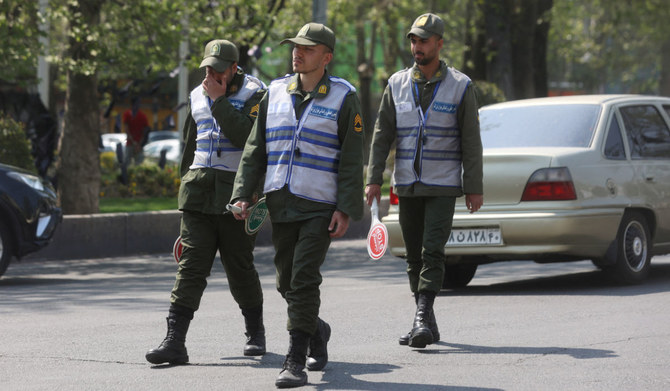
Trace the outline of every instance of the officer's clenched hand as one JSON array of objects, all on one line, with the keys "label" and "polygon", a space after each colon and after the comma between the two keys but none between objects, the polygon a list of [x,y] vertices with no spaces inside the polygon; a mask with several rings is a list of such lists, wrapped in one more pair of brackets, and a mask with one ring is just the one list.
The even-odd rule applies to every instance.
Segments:
[{"label": "officer's clenched hand", "polygon": [[331,238],[339,238],[343,236],[346,232],[348,228],[349,224],[349,216],[341,211],[336,210],[333,214],[330,224],[328,228]]},{"label": "officer's clenched hand", "polygon": [[244,220],[248,217],[249,213],[247,209],[249,205],[249,203],[244,201],[238,201],[233,205],[241,209],[241,212],[237,213],[233,212],[233,215],[236,220]]}]

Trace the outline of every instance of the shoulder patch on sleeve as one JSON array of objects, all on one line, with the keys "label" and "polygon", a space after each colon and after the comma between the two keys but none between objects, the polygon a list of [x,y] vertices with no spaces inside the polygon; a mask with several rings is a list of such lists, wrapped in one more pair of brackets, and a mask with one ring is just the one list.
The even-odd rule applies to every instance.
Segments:
[{"label": "shoulder patch on sleeve", "polygon": [[251,117],[256,118],[258,115],[259,108],[259,104],[258,103],[254,106],[253,106],[249,114]]},{"label": "shoulder patch on sleeve", "polygon": [[357,113],[354,118],[354,131],[358,133],[359,133],[362,131],[363,127],[361,115],[358,113]]}]

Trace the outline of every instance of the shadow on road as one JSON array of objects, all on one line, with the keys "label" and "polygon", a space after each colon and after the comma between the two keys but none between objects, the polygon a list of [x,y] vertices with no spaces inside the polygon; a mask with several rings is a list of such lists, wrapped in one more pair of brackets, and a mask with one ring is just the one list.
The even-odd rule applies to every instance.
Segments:
[{"label": "shadow on road", "polygon": [[[631,296],[644,295],[670,291],[670,263],[652,264],[649,276],[645,281],[638,285],[626,285],[615,282],[605,273],[594,268],[590,271],[575,272],[556,275],[553,269],[547,269],[548,276],[544,277],[539,275],[545,265],[536,265],[528,263],[529,267],[533,267],[534,275],[519,276],[520,279],[496,283],[477,285],[473,284],[461,289],[443,290],[439,296],[498,295],[502,294],[523,296],[530,295],[580,295]],[[482,275],[490,278],[492,274],[486,275],[485,271]],[[510,271],[510,276],[515,276],[514,271]]]},{"label": "shadow on road", "polygon": [[[570,356],[576,359],[589,359],[608,358],[619,357],[614,351],[609,350],[567,347],[516,347],[512,346],[504,347],[495,347],[471,345],[458,344],[443,342],[438,342],[425,349],[416,349],[415,351],[421,354],[509,354],[535,356],[562,355]],[[442,346],[446,347],[444,350],[435,346]]]}]

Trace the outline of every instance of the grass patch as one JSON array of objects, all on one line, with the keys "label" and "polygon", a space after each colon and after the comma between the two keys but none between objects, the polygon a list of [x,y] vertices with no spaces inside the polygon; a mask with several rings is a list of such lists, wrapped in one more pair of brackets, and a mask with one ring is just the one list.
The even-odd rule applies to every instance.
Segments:
[{"label": "grass patch", "polygon": [[176,197],[136,197],[132,198],[110,197],[104,197],[99,200],[99,209],[100,213],[118,213],[141,212],[149,211],[172,210],[176,210],[178,206],[177,199]]}]

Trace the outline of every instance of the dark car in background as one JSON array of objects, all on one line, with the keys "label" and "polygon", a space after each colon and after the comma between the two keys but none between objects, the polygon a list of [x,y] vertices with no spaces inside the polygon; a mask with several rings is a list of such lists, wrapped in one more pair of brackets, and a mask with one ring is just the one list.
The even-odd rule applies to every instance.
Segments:
[{"label": "dark car in background", "polygon": [[56,204],[57,196],[50,183],[34,174],[22,169],[0,163],[0,276],[4,273],[13,257],[19,258],[42,248],[49,243],[57,227],[62,220],[62,211]]}]

